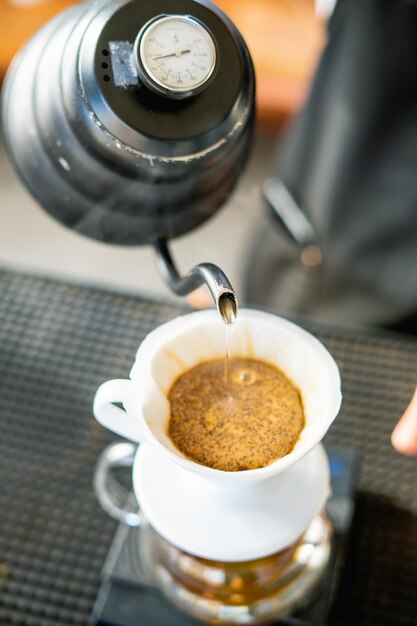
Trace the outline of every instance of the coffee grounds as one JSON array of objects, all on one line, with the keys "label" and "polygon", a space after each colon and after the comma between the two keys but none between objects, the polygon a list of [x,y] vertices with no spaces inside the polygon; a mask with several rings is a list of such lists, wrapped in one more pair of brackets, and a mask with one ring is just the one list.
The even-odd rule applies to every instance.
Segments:
[{"label": "coffee grounds", "polygon": [[223,359],[202,362],[179,376],[169,391],[170,415],[167,430],[168,435],[177,448],[190,459],[205,466],[226,471],[234,471],[254,469],[266,466],[289,453],[293,448],[304,426],[304,413],[300,393],[279,369],[263,361],[235,357],[231,360],[229,380],[225,381]]}]

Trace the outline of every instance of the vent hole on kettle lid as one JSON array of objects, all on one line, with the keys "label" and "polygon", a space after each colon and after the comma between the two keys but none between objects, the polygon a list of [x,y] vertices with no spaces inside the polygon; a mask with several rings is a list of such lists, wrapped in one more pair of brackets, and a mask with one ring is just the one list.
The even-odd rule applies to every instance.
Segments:
[{"label": "vent hole on kettle lid", "polygon": [[103,76],[103,80],[107,82],[110,81],[110,76],[106,74],[106,75]]},{"label": "vent hole on kettle lid", "polygon": [[107,69],[109,67],[108,63],[104,62],[101,64],[101,66],[103,69]]},{"label": "vent hole on kettle lid", "polygon": [[102,51],[102,55],[105,56],[109,56],[109,51],[107,49],[103,49]]}]

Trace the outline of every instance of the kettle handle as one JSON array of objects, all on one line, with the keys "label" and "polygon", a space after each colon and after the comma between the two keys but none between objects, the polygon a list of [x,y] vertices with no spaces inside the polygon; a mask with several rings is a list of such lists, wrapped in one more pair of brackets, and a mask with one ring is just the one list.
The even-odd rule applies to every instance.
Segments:
[{"label": "kettle handle", "polygon": [[138,527],[142,522],[142,517],[137,510],[138,506],[135,498],[132,503],[133,496],[129,498],[129,491],[122,486],[113,475],[113,470],[122,467],[129,467],[133,466],[137,445],[125,442],[115,442],[106,447],[100,456],[94,474],[93,485],[95,493],[101,508],[113,518],[132,527]]}]

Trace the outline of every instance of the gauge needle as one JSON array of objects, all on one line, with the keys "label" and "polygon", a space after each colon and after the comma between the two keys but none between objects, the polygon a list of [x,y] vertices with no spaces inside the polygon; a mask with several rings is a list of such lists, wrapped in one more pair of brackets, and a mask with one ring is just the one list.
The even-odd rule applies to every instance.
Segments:
[{"label": "gauge needle", "polygon": [[157,60],[166,58],[171,57],[179,57],[183,55],[184,54],[189,53],[192,51],[190,49],[186,49],[188,50],[179,51],[169,54],[156,57],[153,58],[153,60]]}]

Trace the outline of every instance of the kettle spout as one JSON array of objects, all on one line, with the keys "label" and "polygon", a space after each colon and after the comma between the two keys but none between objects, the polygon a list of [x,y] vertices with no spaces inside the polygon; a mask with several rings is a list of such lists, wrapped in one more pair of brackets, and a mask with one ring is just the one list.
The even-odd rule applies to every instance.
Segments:
[{"label": "kettle spout", "polygon": [[236,320],[238,308],[237,298],[234,290],[230,282],[224,273],[217,265],[210,263],[202,263],[195,266],[184,276],[180,276],[172,258],[166,240],[159,239],[153,243],[157,256],[157,262],[158,268],[162,276],[174,293],[181,296],[186,295],[204,284],[207,285],[217,308],[223,320],[227,324],[233,324]]}]

